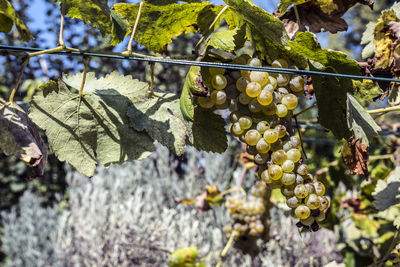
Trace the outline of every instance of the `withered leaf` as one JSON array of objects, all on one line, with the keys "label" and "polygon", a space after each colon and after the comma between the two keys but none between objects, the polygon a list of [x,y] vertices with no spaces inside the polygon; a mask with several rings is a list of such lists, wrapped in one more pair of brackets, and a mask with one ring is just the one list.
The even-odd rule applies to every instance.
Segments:
[{"label": "withered leaf", "polygon": [[220,191],[219,190],[216,186],[206,185],[206,190],[194,198],[191,198],[181,199],[174,196],[174,201],[180,204],[184,204],[188,205],[195,204],[196,208],[201,211],[206,211],[212,208],[210,207],[212,206],[216,206],[220,205],[223,201],[223,197],[220,195]]},{"label": "withered leaf", "polygon": [[275,11],[274,15],[278,17],[284,24],[286,30],[291,39],[298,31],[306,31],[306,25],[309,29],[309,31],[316,33],[324,31],[328,31],[332,33],[336,33],[339,31],[343,31],[347,30],[348,26],[345,20],[341,18],[347,10],[356,4],[359,3],[373,7],[374,1],[372,0],[331,0],[325,1],[317,0],[313,0],[296,6],[299,14],[300,21],[298,24],[296,17],[294,7],[289,8],[283,15],[280,15],[279,11]]},{"label": "withered leaf", "polygon": [[27,164],[33,169],[32,178],[43,176],[45,167],[47,162],[47,149],[37,129],[28,116],[17,104],[10,104],[0,99],[0,149],[7,155],[14,155]]},{"label": "withered leaf", "polygon": [[345,164],[350,171],[351,174],[356,175],[362,175],[368,179],[369,174],[367,165],[369,156],[368,152],[368,148],[366,145],[362,144],[360,140],[353,137],[342,145],[342,158]]}]

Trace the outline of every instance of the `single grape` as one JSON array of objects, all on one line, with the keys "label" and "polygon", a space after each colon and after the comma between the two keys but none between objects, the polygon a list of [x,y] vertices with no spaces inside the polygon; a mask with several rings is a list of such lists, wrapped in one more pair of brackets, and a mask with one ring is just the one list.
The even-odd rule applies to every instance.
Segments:
[{"label": "single grape", "polygon": [[298,166],[296,171],[297,171],[298,174],[303,175],[307,175],[309,173],[309,169],[307,165],[306,164],[302,164]]},{"label": "single grape", "polygon": [[214,75],[211,80],[212,87],[217,90],[223,90],[227,85],[227,80],[225,76],[220,74],[216,74],[218,75]]},{"label": "single grape", "polygon": [[303,184],[304,182],[304,178],[300,175],[297,174],[296,177],[296,184]]},{"label": "single grape", "polygon": [[311,209],[318,209],[320,206],[321,205],[319,197],[315,194],[309,194],[305,200],[305,204]]},{"label": "single grape", "polygon": [[253,98],[258,96],[261,92],[262,89],[261,88],[260,84],[256,82],[251,82],[247,85],[246,89],[246,93],[249,97]]},{"label": "single grape", "polygon": [[248,104],[248,108],[250,112],[255,113],[260,112],[262,108],[262,107],[257,100],[258,99],[254,99]]},{"label": "single grape", "polygon": [[255,229],[258,233],[262,233],[264,230],[264,225],[261,223],[257,223],[257,226],[256,224]]},{"label": "single grape", "polygon": [[298,184],[295,188],[294,190],[296,197],[301,198],[306,198],[309,193],[305,185],[303,184]]},{"label": "single grape", "polygon": [[314,223],[315,220],[314,217],[310,216],[308,218],[304,219],[302,219],[300,220],[303,225],[310,226]]},{"label": "single grape", "polygon": [[215,68],[211,67],[207,70],[209,70],[210,75],[214,76],[215,75],[223,75],[225,73],[225,69],[221,68]]},{"label": "single grape", "polygon": [[274,60],[271,65],[271,67],[276,68],[282,68],[282,67],[281,63],[277,60]]},{"label": "single grape", "polygon": [[256,128],[258,132],[259,130],[260,134],[264,134],[264,133],[268,128],[269,130],[269,126],[268,122],[264,121],[260,121],[259,123],[258,121]]},{"label": "single grape", "polygon": [[319,196],[323,196],[325,193],[325,187],[323,183],[319,182],[314,182],[314,186],[316,194]]},{"label": "single grape", "polygon": [[267,183],[268,184],[272,183],[272,181],[269,176],[268,171],[268,169],[267,169],[263,171],[260,176],[263,182]]},{"label": "single grape", "polygon": [[294,162],[290,160],[286,160],[282,165],[282,167],[281,165],[283,171],[288,173],[293,171],[295,166]]},{"label": "single grape", "polygon": [[260,59],[256,58],[252,58],[247,61],[247,65],[251,66],[260,67],[262,66],[262,63]]},{"label": "single grape", "polygon": [[[284,141],[283,145],[283,149],[286,153],[287,152],[292,149],[294,148],[294,147],[293,143],[289,140],[285,141]],[[289,155],[288,156],[289,158]]]},{"label": "single grape", "polygon": [[265,90],[271,93],[272,94],[274,93],[274,89],[275,89],[272,84],[268,83],[270,84],[265,85],[262,90]]},{"label": "single grape", "polygon": [[288,85],[290,77],[286,74],[281,74],[281,73],[276,76],[277,85],[280,87],[283,87],[287,85]]},{"label": "single grape", "polygon": [[301,144],[300,138],[296,136],[292,136],[291,135],[290,140],[293,144],[295,148],[299,148]]},{"label": "single grape", "polygon": [[283,125],[279,124],[274,128],[278,133],[279,138],[282,138],[286,136],[287,130],[286,132],[286,127]]},{"label": "single grape", "polygon": [[293,173],[283,173],[281,180],[282,180],[282,184],[287,185],[291,185],[295,183],[296,179],[296,175]]},{"label": "single grape", "polygon": [[309,183],[306,183],[305,186],[306,186],[309,193],[311,194],[315,194],[316,192],[315,193],[315,188],[313,184]]},{"label": "single grape", "polygon": [[277,86],[277,81],[275,77],[271,76],[269,76],[269,83],[272,87],[274,90]]},{"label": "single grape", "polygon": [[295,214],[297,218],[301,219],[305,219],[309,217],[311,212],[309,208],[307,206],[303,205],[299,205],[295,210]]},{"label": "single grape", "polygon": [[[281,192],[287,199],[293,197],[294,195],[294,186],[292,185],[286,185],[281,188]],[[282,177],[283,179],[283,176]]]},{"label": "single grape", "polygon": [[286,153],[282,150],[278,150],[276,151],[271,154],[271,158],[274,163],[280,165],[281,165],[285,162],[287,158]]},{"label": "single grape", "polygon": [[287,88],[283,87],[279,87],[277,90],[277,94],[278,92],[282,97],[288,94],[289,94],[289,90]]},{"label": "single grape", "polygon": [[226,99],[226,93],[223,91],[213,90],[210,96],[211,101],[215,104],[217,105],[221,105],[221,104],[225,103]]},{"label": "single grape", "polygon": [[286,106],[288,110],[292,110],[297,107],[298,101],[297,96],[296,96],[292,94],[288,94],[284,96],[283,96],[281,100],[281,103]]},{"label": "single grape", "polygon": [[305,81],[304,80],[301,76],[297,76],[293,78],[292,78],[289,83],[290,89],[294,92],[303,92],[304,90]]},{"label": "single grape", "polygon": [[240,113],[237,111],[233,111],[235,112],[231,112],[230,115],[230,120],[233,124],[234,123],[238,121],[240,117]]},{"label": "single grape", "polygon": [[270,179],[274,180],[278,180],[282,177],[283,173],[283,172],[280,166],[276,165],[272,165],[268,167],[268,172]]},{"label": "single grape", "polygon": [[319,211],[325,211],[329,208],[330,204],[330,203],[329,199],[325,196],[319,196],[320,205],[319,209],[321,210]]},{"label": "single grape", "polygon": [[244,132],[244,128],[243,130],[238,122],[236,122],[232,124],[231,128],[231,132],[236,135],[238,136],[242,134]]},{"label": "single grape", "polygon": [[269,129],[265,131],[263,136],[265,140],[267,143],[271,144],[277,141],[279,137],[278,132],[274,129]]},{"label": "single grape", "polygon": [[249,235],[254,237],[258,235],[258,233],[256,229],[250,229],[249,234],[248,232]]},{"label": "single grape", "polygon": [[251,128],[253,121],[252,123],[252,118],[248,116],[245,115],[245,116],[240,117],[238,121],[240,125],[241,128],[245,130],[249,129],[250,128]]},{"label": "single grape", "polygon": [[248,96],[245,92],[244,92],[240,93],[240,94],[238,98],[240,103],[244,105],[248,105],[251,102],[252,98]]},{"label": "single grape", "polygon": [[262,137],[260,133],[256,130],[250,130],[246,132],[245,139],[247,144],[251,146],[255,146],[261,138]]},{"label": "single grape", "polygon": [[251,82],[245,77],[240,77],[236,82],[236,89],[241,92],[245,92],[247,85]]},{"label": "single grape", "polygon": [[269,82],[268,73],[260,71],[251,71],[250,74],[250,80],[251,82],[255,82],[259,83],[262,87],[264,86]]},{"label": "single grape", "polygon": [[267,106],[263,106],[262,109],[263,114],[268,115],[266,116],[270,116],[275,115],[276,111],[276,105],[273,103],[271,103],[271,104]]},{"label": "single grape", "polygon": [[276,107],[276,115],[278,115],[278,117],[282,118],[287,116],[288,112],[288,110],[285,105],[281,104],[278,104]]},{"label": "single grape", "polygon": [[[301,159],[301,153],[298,149],[294,148],[293,148],[288,151],[287,152],[287,158],[292,161],[296,163],[297,162]],[[292,142],[290,141],[289,141],[290,143]]]},{"label": "single grape", "polygon": [[214,105],[214,104],[209,97],[198,97],[198,103],[202,108],[209,109],[213,107]]},{"label": "single grape", "polygon": [[256,148],[258,152],[263,154],[267,153],[270,149],[270,144],[267,143],[264,138],[261,138],[258,142],[256,146]]},{"label": "single grape", "polygon": [[221,110],[228,109],[230,105],[231,104],[229,99],[225,99],[227,100],[222,104],[216,105],[216,108]]},{"label": "single grape", "polygon": [[293,196],[293,197],[287,199],[286,203],[288,207],[294,209],[298,207],[300,203],[300,202],[297,197]]},{"label": "single grape", "polygon": [[273,100],[273,96],[271,92],[265,89],[263,89],[257,97],[258,102],[262,105],[265,106],[267,106],[271,104]]},{"label": "single grape", "polygon": [[265,164],[268,159],[268,155],[267,154],[263,154],[257,153],[254,157],[254,162],[259,165]]}]

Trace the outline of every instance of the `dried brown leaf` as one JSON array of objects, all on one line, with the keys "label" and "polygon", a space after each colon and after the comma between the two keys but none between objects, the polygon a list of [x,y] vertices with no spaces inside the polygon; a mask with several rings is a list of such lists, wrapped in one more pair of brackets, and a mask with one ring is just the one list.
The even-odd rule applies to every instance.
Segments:
[{"label": "dried brown leaf", "polygon": [[356,175],[362,175],[368,179],[369,174],[367,164],[369,156],[368,152],[368,148],[366,145],[362,144],[360,140],[353,137],[347,142],[345,142],[342,148],[342,158],[345,164],[350,171],[351,174]]},{"label": "dried brown leaf", "polygon": [[43,176],[44,171],[47,161],[47,149],[37,129],[24,111],[20,107],[15,104],[7,104],[1,100],[0,105],[0,149],[7,155],[14,155],[31,167],[33,172],[32,175],[33,178]]}]

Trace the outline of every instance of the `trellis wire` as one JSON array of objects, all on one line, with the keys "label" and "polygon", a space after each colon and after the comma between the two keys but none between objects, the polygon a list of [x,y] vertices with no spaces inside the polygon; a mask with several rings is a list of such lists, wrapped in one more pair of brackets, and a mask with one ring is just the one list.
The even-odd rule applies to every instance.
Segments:
[{"label": "trellis wire", "polygon": [[[333,77],[347,78],[361,80],[365,79],[367,80],[389,82],[400,83],[400,79],[397,79],[385,77],[370,77],[337,73],[321,72],[317,71],[293,69],[282,68],[262,67],[243,65],[223,63],[186,60],[174,59],[151,57],[126,56],[122,55],[91,52],[89,51],[59,51],[47,54],[67,55],[78,56],[87,56],[116,59],[121,59],[167,64],[173,65],[207,67],[222,68],[232,70],[263,71],[262,72],[289,74],[306,75],[313,76],[311,75]],[[44,50],[40,48],[22,47],[4,45],[0,45],[0,50],[15,52],[39,52]]]}]

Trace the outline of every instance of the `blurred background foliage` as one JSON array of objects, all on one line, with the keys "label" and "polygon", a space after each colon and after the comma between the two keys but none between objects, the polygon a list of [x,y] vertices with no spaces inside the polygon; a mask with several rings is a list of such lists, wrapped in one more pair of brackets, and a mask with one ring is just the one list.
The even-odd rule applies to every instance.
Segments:
[{"label": "blurred background foliage", "polygon": [[[237,159],[242,151],[240,144],[232,141],[227,152],[221,155],[201,153],[189,148],[184,156],[177,158],[160,146],[150,159],[107,168],[99,167],[93,179],[83,177],[55,159],[51,153],[44,178],[28,180],[30,169],[13,157],[0,156],[0,178],[1,238],[0,261],[8,266],[130,266],[135,265],[158,266],[167,261],[170,252],[184,246],[197,246],[201,257],[220,252],[227,241],[221,230],[228,217],[222,207],[203,213],[184,206],[177,206],[172,197],[193,197],[204,189],[206,183],[218,186],[222,191],[237,183],[244,168]],[[332,203],[324,229],[314,234],[298,232],[277,191],[272,194],[275,204],[271,211],[270,241],[261,245],[261,253],[255,258],[241,254],[240,250],[232,249],[225,261],[228,266],[322,266],[330,263],[330,266],[366,266],[380,260],[387,265],[393,265],[388,249],[397,241],[397,231],[394,223],[400,214],[398,206],[382,207],[382,202],[376,202],[382,191],[397,185],[399,176],[396,166],[400,166],[400,139],[397,133],[399,114],[389,114],[376,118],[385,133],[371,145],[369,165],[370,176],[368,180],[349,174],[341,158],[341,143],[317,125],[315,109],[298,116],[300,131],[311,169],[325,184]],[[347,32],[335,34],[322,33],[318,35],[324,47],[343,51],[353,58],[362,62],[360,41],[367,23],[378,19],[381,10],[390,7],[393,1],[379,0],[372,11],[366,6],[357,5],[344,16],[350,26]],[[34,15],[28,11],[32,1],[12,0],[13,4],[36,38],[25,45],[18,39],[17,32],[0,35],[0,43],[46,48],[53,47],[58,33],[59,13],[58,5],[51,0],[43,0],[45,21],[44,25],[34,25]],[[28,101],[41,82],[57,78],[63,73],[74,73],[83,69],[82,58],[45,55],[33,58],[25,71],[24,82],[16,97],[17,101]],[[110,47],[98,31],[78,21],[66,18],[64,38],[68,46],[102,51],[123,50],[127,44],[127,40],[117,47]],[[101,76],[114,70],[144,81],[150,81],[149,65],[142,62],[92,58],[88,69]],[[155,68],[155,84],[158,89],[179,93],[183,85],[187,68],[157,64]],[[0,97],[7,98],[16,80],[22,60],[10,55],[0,57]],[[168,48],[167,55],[190,55],[200,37],[196,35],[181,35]],[[367,92],[359,92],[358,99],[366,105],[373,105],[371,96],[376,87]],[[299,111],[311,105],[313,101],[304,96],[300,102]],[[245,178],[247,190],[256,177],[251,170]],[[145,48],[134,45],[133,51],[148,52]],[[215,265],[215,258],[208,257],[206,263]]]}]

